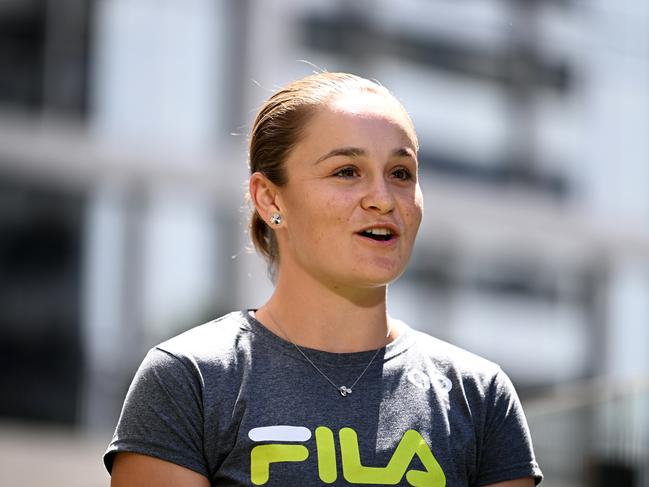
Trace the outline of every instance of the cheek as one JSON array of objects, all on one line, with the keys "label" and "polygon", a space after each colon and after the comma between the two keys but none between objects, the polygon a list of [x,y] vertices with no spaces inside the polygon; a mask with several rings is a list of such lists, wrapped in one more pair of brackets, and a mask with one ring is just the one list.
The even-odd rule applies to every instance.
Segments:
[{"label": "cheek", "polygon": [[309,207],[313,209],[313,216],[311,221],[304,222],[308,227],[304,229],[313,237],[309,244],[319,249],[318,252],[341,252],[346,241],[345,239],[351,227],[352,213],[349,209],[349,202],[347,198],[338,195],[327,198],[319,198],[309,203]]},{"label": "cheek", "polygon": [[423,203],[422,205],[418,205],[415,207],[413,216],[417,229],[418,229],[422,220],[423,216]]},{"label": "cheek", "polygon": [[302,203],[298,205],[298,211],[296,215],[299,219],[299,231],[310,243],[318,246],[324,243],[328,245],[335,245],[336,241],[334,237],[342,235],[342,232],[350,222],[351,217],[349,213],[346,209],[349,204],[346,198],[337,197],[319,198],[313,197],[316,195],[304,195]]},{"label": "cheek", "polygon": [[317,206],[322,215],[324,220],[335,223],[345,223],[350,221],[355,199],[350,195],[344,193],[342,194],[338,194],[322,199]]},{"label": "cheek", "polygon": [[424,201],[423,194],[419,185],[418,183],[417,185],[415,195],[415,205],[417,206],[420,216],[420,218],[423,213],[424,207]]},{"label": "cheek", "polygon": [[423,196],[418,188],[414,197],[409,198],[404,206],[404,217],[407,223],[416,234],[423,217]]}]

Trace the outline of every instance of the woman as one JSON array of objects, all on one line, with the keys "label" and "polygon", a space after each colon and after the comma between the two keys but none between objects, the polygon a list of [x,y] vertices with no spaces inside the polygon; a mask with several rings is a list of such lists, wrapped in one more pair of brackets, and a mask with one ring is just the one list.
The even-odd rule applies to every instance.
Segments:
[{"label": "woman", "polygon": [[259,309],[233,313],[179,335],[151,350],[133,380],[115,435],[104,458],[114,486],[175,486],[192,487],[257,485],[280,486],[343,485],[479,486],[528,487],[541,480],[521,407],[511,384],[497,365],[414,330],[386,314],[387,285],[404,272],[422,216],[423,202],[417,178],[417,137],[405,109],[386,89],[371,81],[343,73],[320,73],[292,83],[271,97],[260,110],[251,133],[249,194],[255,208],[251,223],[252,241],[268,262],[276,287],[270,299]]}]

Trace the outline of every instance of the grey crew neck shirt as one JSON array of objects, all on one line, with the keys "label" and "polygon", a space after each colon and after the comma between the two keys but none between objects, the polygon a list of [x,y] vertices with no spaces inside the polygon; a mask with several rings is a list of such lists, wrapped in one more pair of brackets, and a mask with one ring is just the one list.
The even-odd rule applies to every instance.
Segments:
[{"label": "grey crew neck shirt", "polygon": [[[114,436],[103,458],[110,473],[116,452],[135,452],[163,459],[193,470],[207,477],[213,486],[319,486],[382,485],[449,487],[481,486],[530,475],[538,484],[543,476],[534,458],[529,431],[518,397],[508,377],[496,364],[401,324],[399,337],[379,351],[369,368],[345,398],[288,342],[273,334],[246,311],[238,311],[192,329],[151,349],[132,380]],[[351,386],[376,352],[332,353],[303,348],[308,357],[336,384]]]}]

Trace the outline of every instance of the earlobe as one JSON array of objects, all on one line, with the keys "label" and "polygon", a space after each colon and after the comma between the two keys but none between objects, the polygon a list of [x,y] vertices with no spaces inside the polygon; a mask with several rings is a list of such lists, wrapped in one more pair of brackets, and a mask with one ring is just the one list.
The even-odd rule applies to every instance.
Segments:
[{"label": "earlobe", "polygon": [[274,211],[269,219],[269,223],[276,226],[281,224],[282,222],[282,218],[281,214],[277,211]]}]

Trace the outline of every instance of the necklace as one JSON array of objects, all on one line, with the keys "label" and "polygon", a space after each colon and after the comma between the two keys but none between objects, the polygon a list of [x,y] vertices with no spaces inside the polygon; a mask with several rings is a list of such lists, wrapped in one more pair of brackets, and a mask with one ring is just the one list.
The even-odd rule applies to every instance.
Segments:
[{"label": "necklace", "polygon": [[[267,307],[266,311],[275,324],[286,338],[288,342],[292,344],[295,348],[320,375],[321,375],[344,397],[352,393],[355,386],[364,375],[371,365],[382,348],[377,349],[368,363],[360,374],[352,384],[348,387],[344,385],[339,386],[328,377],[306,354],[295,342],[293,342]],[[391,330],[389,330],[387,335],[389,336]]]}]

